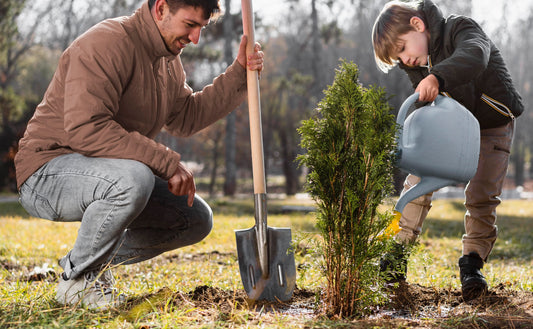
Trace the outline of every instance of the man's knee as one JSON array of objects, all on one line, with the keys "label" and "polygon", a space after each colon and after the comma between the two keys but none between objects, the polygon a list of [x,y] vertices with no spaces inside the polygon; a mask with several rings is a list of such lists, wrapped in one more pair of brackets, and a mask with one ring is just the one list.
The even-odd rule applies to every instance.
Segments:
[{"label": "man's knee", "polygon": [[124,160],[124,166],[120,173],[120,178],[117,183],[119,189],[129,194],[134,199],[144,204],[147,202],[153,190],[155,180],[155,176],[149,167],[140,162],[132,160]]},{"label": "man's knee", "polygon": [[195,239],[196,243],[201,241],[208,236],[212,229],[213,225],[213,215],[212,211],[210,207],[204,200],[197,196],[196,195],[193,207],[197,208],[197,215],[194,221],[193,227]]},{"label": "man's knee", "polygon": [[191,208],[187,210],[186,221],[173,219],[176,225],[169,225],[166,230],[169,234],[163,243],[156,246],[163,252],[177,249],[196,244],[206,238],[212,230],[213,224],[213,215],[210,207],[200,198],[196,195],[192,210]]}]

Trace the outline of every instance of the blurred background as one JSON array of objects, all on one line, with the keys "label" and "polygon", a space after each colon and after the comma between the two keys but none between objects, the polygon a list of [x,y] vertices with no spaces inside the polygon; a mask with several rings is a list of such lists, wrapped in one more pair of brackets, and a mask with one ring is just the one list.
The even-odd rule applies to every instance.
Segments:
[{"label": "blurred background", "polygon": [[[263,131],[268,192],[292,195],[303,192],[306,172],[294,159],[302,153],[297,130],[303,120],[313,115],[325,89],[332,83],[340,58],[357,63],[360,73],[359,80],[364,86],[377,85],[385,89],[395,112],[413,90],[405,74],[396,68],[386,75],[377,69],[372,51],[371,32],[373,22],[386,1],[344,0],[254,0],[257,39],[265,52],[265,68],[260,81]],[[62,1],[42,0],[0,0],[0,191],[8,193],[17,191],[13,161],[18,141],[23,134],[28,120],[41,100],[55,70],[60,55],[73,40],[93,25],[104,19],[133,13],[145,1],[133,0],[66,0]],[[433,0],[446,15],[455,13],[473,17],[482,25],[489,36],[501,50],[515,84],[523,99],[526,111],[518,120],[506,186],[508,190],[533,191],[531,159],[533,144],[532,114],[531,110],[533,74],[531,56],[533,41],[533,3],[529,0],[467,0],[463,1]],[[252,192],[248,115],[245,103],[226,118],[188,139],[176,138],[162,131],[157,140],[182,154],[183,160],[195,174],[197,187],[200,193],[229,196]],[[224,15],[206,28],[198,46],[188,46],[182,55],[190,86],[197,91],[209,83],[234,60],[242,31],[239,0],[220,0]],[[403,174],[397,173],[397,186],[401,185]]]}]

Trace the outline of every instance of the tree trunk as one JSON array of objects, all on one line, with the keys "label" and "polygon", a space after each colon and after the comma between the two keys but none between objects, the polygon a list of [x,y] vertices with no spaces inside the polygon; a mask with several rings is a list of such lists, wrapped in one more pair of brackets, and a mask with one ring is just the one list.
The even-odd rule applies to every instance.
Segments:
[{"label": "tree trunk", "polygon": [[321,84],[320,86],[322,80],[320,66],[319,67],[321,53],[320,49],[320,42],[321,38],[320,34],[319,29],[318,15],[316,7],[316,0],[312,0],[312,10],[311,14],[312,26],[312,48],[312,66],[314,77],[313,90],[313,94],[317,93],[318,95],[321,91]]},{"label": "tree trunk", "polygon": [[213,197],[215,193],[215,189],[217,173],[218,161],[219,155],[219,151],[218,144],[219,146],[219,141],[221,138],[221,134],[217,133],[214,140],[212,154],[212,163],[213,165],[211,170],[210,181],[208,191],[210,196]]},{"label": "tree trunk", "polygon": [[[226,169],[225,176],[225,180],[223,190],[225,196],[233,196],[236,191],[236,116],[234,111],[227,116],[226,121],[225,152],[225,165]],[[231,64],[233,60],[232,51],[232,42],[233,36],[232,21],[230,11],[231,0],[225,0],[225,5],[226,11],[223,23],[225,43],[224,50],[224,59],[227,64]]]},{"label": "tree trunk", "polygon": [[297,165],[295,161],[296,155],[293,148],[294,141],[290,137],[286,129],[282,129],[280,132],[280,137],[282,157],[282,165],[283,171],[285,178],[285,193],[288,195],[293,195],[297,193],[299,189],[298,172]]},{"label": "tree trunk", "polygon": [[513,155],[512,159],[514,164],[515,173],[514,171],[514,180],[515,186],[523,186],[525,182],[525,153],[526,151],[524,143],[520,140],[515,142],[515,146],[513,150]]}]

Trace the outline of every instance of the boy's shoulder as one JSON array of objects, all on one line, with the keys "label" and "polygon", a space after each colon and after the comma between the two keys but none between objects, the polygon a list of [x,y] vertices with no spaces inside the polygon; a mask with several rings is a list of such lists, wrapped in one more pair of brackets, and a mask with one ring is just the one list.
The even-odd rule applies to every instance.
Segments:
[{"label": "boy's shoulder", "polygon": [[441,31],[444,38],[444,40],[450,40],[450,37],[452,43],[456,40],[467,38],[467,39],[476,38],[488,39],[488,37],[483,29],[477,21],[470,17],[461,15],[449,15],[445,20]]},{"label": "boy's shoulder", "polygon": [[466,28],[471,27],[482,30],[482,28],[477,21],[470,17],[462,15],[452,14],[445,18],[445,25],[450,27],[461,28]]},{"label": "boy's shoulder", "polygon": [[442,12],[434,3],[429,0],[425,0],[422,5],[421,9],[425,17],[425,20],[431,35],[439,39],[444,35],[445,36],[454,35],[463,31],[482,30],[481,26],[476,21],[470,17],[458,14],[452,14],[445,17]]}]

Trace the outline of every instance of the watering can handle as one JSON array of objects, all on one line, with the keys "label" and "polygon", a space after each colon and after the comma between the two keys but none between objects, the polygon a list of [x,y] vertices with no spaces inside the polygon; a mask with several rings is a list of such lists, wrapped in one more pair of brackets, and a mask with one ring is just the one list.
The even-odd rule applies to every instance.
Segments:
[{"label": "watering can handle", "polygon": [[[401,106],[397,116],[396,124],[400,125],[400,129],[398,137],[398,145],[400,149],[403,148],[402,135],[402,130],[404,122],[407,116],[407,114],[411,106],[418,100],[419,96],[419,92],[415,92],[415,93],[408,97]],[[435,102],[439,102],[444,96],[438,94],[436,100],[435,98]]]},{"label": "watering can handle", "polygon": [[[415,93],[408,97],[401,106],[397,116],[397,121],[396,119],[397,124],[403,126],[403,124],[406,118],[408,112],[411,106],[418,100],[419,96],[419,92],[415,92]],[[440,100],[445,97],[439,94],[438,94],[435,100],[436,103],[440,102]]]},{"label": "watering can handle", "polygon": [[408,112],[411,106],[417,101],[419,97],[419,93],[417,92],[410,96],[405,100],[401,106],[397,116],[397,121],[396,119],[397,124],[398,124],[403,127],[403,124],[406,118]]}]

